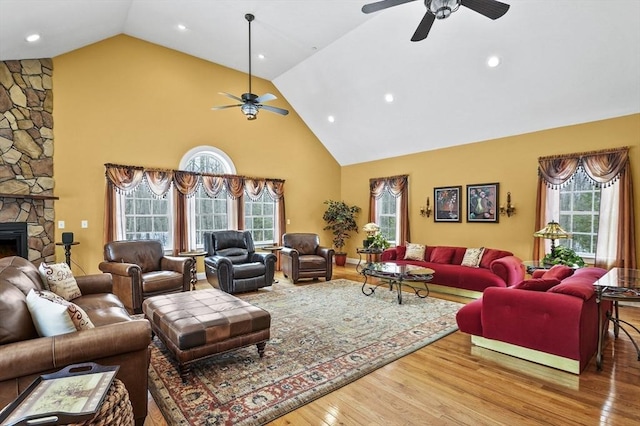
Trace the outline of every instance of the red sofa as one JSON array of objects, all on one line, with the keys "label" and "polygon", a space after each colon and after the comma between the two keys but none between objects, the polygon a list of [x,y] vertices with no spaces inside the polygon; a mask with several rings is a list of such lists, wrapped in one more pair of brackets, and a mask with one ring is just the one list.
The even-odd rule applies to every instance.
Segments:
[{"label": "red sofa", "polygon": [[485,248],[478,267],[461,266],[466,251],[466,247],[432,246],[427,246],[425,251],[423,260],[405,260],[406,246],[397,246],[386,250],[381,255],[381,261],[415,265],[435,270],[433,281],[429,283],[430,290],[474,298],[480,297],[485,289],[492,287],[506,287],[521,282],[525,275],[524,267],[521,260],[510,252],[496,249]]},{"label": "red sofa", "polygon": [[[508,288],[487,288],[482,297],[462,307],[457,314],[457,321],[460,331],[471,334],[472,344],[577,374],[583,370],[597,351],[598,333],[598,322],[597,307],[593,283],[607,272],[603,269],[590,267],[574,270],[564,266],[556,266],[548,271],[534,271],[533,278]],[[602,314],[611,308],[610,302],[603,301]]]}]

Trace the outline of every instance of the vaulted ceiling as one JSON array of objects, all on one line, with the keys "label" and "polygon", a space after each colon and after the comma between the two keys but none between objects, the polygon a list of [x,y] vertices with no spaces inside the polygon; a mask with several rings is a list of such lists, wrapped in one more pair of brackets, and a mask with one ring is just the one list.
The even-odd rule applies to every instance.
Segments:
[{"label": "vaulted ceiling", "polygon": [[[248,73],[246,12],[257,16],[252,25],[253,74],[271,81],[340,164],[346,165],[640,112],[640,0],[501,0],[512,6],[502,18],[493,21],[463,6],[446,20],[436,20],[426,41],[409,41],[425,12],[425,1],[418,0],[371,14],[362,14],[361,7],[369,0],[99,0],[0,0],[0,60],[53,57],[118,34],[125,34]],[[488,67],[486,61],[493,54],[502,62],[495,68]],[[26,35],[40,33],[40,40],[27,44]],[[273,115],[268,119],[285,120],[289,118]],[[385,101],[386,94],[393,94],[393,102]],[[284,106],[277,100],[270,105]]]}]

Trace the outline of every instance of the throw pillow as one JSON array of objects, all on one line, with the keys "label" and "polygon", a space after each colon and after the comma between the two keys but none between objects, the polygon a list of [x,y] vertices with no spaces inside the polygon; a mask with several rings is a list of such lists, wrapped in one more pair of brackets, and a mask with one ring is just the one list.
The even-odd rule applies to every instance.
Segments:
[{"label": "throw pillow", "polygon": [[479,248],[467,248],[464,255],[461,265],[464,266],[475,267],[479,267],[480,260],[484,251],[483,247]]},{"label": "throw pillow", "polygon": [[396,246],[396,255],[395,259],[400,260],[400,259],[404,259],[406,254],[406,246],[405,246],[399,245],[401,246]]},{"label": "throw pillow", "polygon": [[445,247],[435,247],[431,255],[430,261],[434,263],[446,264],[450,264],[452,259],[455,252],[455,248]]},{"label": "throw pillow", "polygon": [[424,260],[425,249],[425,245],[409,243],[407,241],[406,248],[406,252],[404,258],[406,260],[417,260],[421,261]]},{"label": "throw pillow", "polygon": [[573,283],[562,283],[555,286],[550,289],[549,292],[558,293],[569,295],[576,297],[581,298],[585,301],[589,300],[595,293],[594,289],[592,285],[588,285]]},{"label": "throw pillow", "polygon": [[73,332],[79,330],[94,328],[95,327],[84,310],[75,304],[67,301],[61,297],[49,291],[38,291],[31,289],[26,298],[28,308],[37,331],[40,336],[47,337]]},{"label": "throw pillow", "polygon": [[561,281],[570,276],[574,273],[574,269],[571,268],[565,265],[555,265],[547,271],[542,275],[542,278],[556,278]]},{"label": "throw pillow", "polygon": [[69,266],[65,263],[60,263],[48,265],[43,262],[38,266],[45,288],[60,296],[68,301],[76,298],[82,295],[80,290]]},{"label": "throw pillow", "polygon": [[540,291],[545,292],[557,285],[561,283],[557,278],[535,278],[531,279],[525,280],[516,285],[512,288],[534,291]]}]

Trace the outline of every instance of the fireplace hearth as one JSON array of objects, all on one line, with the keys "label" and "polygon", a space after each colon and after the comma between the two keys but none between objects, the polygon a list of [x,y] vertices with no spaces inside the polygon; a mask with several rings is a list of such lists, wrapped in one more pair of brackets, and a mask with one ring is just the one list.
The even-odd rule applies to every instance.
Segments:
[{"label": "fireplace hearth", "polygon": [[27,222],[16,222],[12,223],[0,223],[0,258],[11,256],[19,256],[28,259],[27,226]]}]

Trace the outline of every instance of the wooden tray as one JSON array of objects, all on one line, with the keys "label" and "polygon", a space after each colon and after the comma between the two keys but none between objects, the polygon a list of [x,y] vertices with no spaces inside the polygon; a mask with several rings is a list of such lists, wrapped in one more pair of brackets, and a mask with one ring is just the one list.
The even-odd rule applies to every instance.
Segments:
[{"label": "wooden tray", "polygon": [[103,366],[93,363],[82,363],[68,366],[57,372],[40,376],[34,382],[0,413],[0,422],[3,426],[24,425],[55,425],[81,422],[93,418],[98,411],[120,366]]}]

